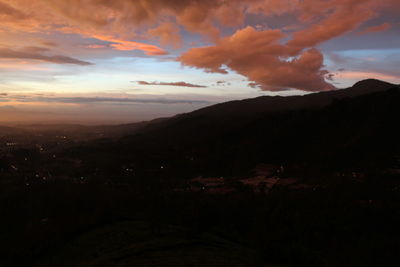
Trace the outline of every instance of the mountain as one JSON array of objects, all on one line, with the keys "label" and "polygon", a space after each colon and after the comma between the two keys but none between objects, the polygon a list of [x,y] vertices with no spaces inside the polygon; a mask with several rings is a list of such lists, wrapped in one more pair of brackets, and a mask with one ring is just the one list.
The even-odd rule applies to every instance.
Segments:
[{"label": "mountain", "polygon": [[153,124],[149,129],[166,127],[168,125],[184,124],[193,120],[207,119],[207,120],[225,124],[229,122],[236,124],[242,121],[252,120],[269,113],[273,113],[306,109],[316,109],[321,108],[330,104],[334,101],[345,98],[359,96],[376,92],[380,92],[395,87],[393,84],[373,79],[367,79],[359,82],[349,88],[332,91],[315,93],[303,96],[292,96],[288,97],[276,96],[264,96],[251,99],[241,100],[218,104],[195,111],[190,113],[182,114],[158,124]]},{"label": "mountain", "polygon": [[375,80],[366,80],[356,84],[351,88],[302,96],[284,97],[263,97],[220,104],[171,118],[152,123],[115,142],[105,140],[92,143],[87,147],[76,152],[88,159],[89,165],[98,166],[95,162],[102,154],[107,160],[103,163],[107,173],[117,173],[113,166],[129,165],[144,171],[140,175],[145,176],[164,165],[168,167],[170,177],[192,177],[196,175],[240,175],[260,163],[271,163],[287,165],[301,165],[330,172],[351,168],[380,168],[384,165],[391,165],[399,155],[399,146],[396,138],[400,133],[395,125],[400,111],[400,92],[398,86]]}]

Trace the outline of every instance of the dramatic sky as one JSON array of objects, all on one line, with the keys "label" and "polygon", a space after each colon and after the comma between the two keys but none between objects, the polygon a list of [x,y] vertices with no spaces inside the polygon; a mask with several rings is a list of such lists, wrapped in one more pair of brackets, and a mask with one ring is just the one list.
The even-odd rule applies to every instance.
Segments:
[{"label": "dramatic sky", "polygon": [[0,0],[0,122],[48,122],[115,123],[138,121],[185,112],[223,101],[266,95],[292,95],[348,87],[360,79],[375,78],[400,84],[400,0],[28,0]]}]

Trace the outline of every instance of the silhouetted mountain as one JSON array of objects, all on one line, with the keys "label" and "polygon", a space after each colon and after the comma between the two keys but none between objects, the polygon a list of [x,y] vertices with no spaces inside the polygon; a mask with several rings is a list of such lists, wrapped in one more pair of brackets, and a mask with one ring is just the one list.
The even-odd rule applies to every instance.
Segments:
[{"label": "silhouetted mountain", "polygon": [[217,124],[221,123],[225,124],[230,123],[241,123],[242,120],[253,120],[268,113],[272,113],[297,110],[306,109],[312,109],[321,108],[330,104],[334,101],[348,97],[353,97],[368,94],[375,92],[380,92],[394,87],[395,85],[385,82],[373,79],[367,79],[359,82],[349,88],[325,92],[315,93],[303,96],[292,96],[288,97],[276,96],[264,96],[251,99],[241,100],[218,104],[189,113],[183,114],[167,120],[160,124],[153,124],[151,128],[164,127],[168,125],[185,124],[194,120],[206,119],[210,123],[214,120]]},{"label": "silhouetted mountain", "polygon": [[93,144],[94,151],[116,155],[115,160],[124,163],[133,163],[149,169],[158,169],[161,163],[169,164],[171,173],[178,170],[179,176],[186,177],[197,175],[236,175],[252,168],[257,164],[263,162],[282,164],[304,164],[316,169],[326,169],[330,171],[351,167],[356,168],[367,167],[371,168],[380,164],[387,164],[398,155],[399,148],[396,140],[398,132],[395,121],[400,113],[400,98],[398,86],[375,80],[365,80],[348,89],[318,93],[303,96],[283,97],[263,97],[220,104],[151,124],[116,142],[102,142]]}]

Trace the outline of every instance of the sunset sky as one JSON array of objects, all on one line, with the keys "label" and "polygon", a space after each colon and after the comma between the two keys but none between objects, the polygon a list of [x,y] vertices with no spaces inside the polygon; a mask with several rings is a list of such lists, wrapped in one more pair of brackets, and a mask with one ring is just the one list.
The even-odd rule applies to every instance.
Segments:
[{"label": "sunset sky", "polygon": [[374,78],[400,84],[400,0],[154,0],[0,0],[0,122],[59,122],[82,123],[116,123],[133,122],[182,113],[223,101],[267,95],[293,95],[348,87],[358,80]]}]

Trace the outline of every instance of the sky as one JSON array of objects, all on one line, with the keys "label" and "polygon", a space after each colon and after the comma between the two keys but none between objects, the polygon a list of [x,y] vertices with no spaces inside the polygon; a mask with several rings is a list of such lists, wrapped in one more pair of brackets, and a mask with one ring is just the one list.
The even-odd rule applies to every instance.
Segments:
[{"label": "sky", "polygon": [[226,101],[268,95],[299,95],[348,87],[360,80],[374,78],[400,84],[400,1],[394,0],[159,0],[0,0],[0,123],[53,123],[118,124],[171,116]]}]

